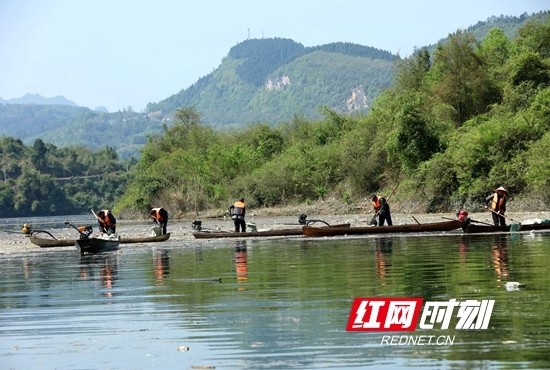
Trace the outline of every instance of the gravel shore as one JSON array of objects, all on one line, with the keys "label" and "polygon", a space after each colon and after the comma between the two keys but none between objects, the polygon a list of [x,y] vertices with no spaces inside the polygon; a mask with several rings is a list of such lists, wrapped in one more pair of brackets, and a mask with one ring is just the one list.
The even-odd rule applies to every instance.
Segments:
[{"label": "gravel shore", "polygon": [[[53,248],[45,249],[32,244],[26,235],[21,233],[5,232],[0,232],[0,256],[6,256],[20,254],[29,254],[47,251],[65,251],[74,249],[73,247]],[[293,216],[273,215],[265,211],[259,210],[249,214],[246,219],[248,224],[254,224],[258,231],[264,230],[300,227],[298,220],[299,213]],[[173,246],[183,243],[188,245],[197,241],[193,236],[192,223],[194,219],[180,219],[169,221],[168,230],[171,234],[170,240],[162,244]],[[322,220],[330,224],[349,223],[353,226],[367,226],[374,213],[354,213],[356,214],[308,216],[308,220]],[[448,219],[456,219],[455,213],[420,214],[416,215],[398,213],[392,215],[394,225],[405,224],[438,222]],[[118,233],[125,237],[144,237],[151,236],[152,222],[145,220],[141,221],[131,220],[119,220],[117,229]],[[194,218],[200,220],[204,229],[231,231],[234,224],[229,217],[198,217]],[[506,215],[508,223],[519,222],[534,219],[550,219],[550,212],[521,212],[515,213],[511,212]],[[59,239],[70,238],[77,238],[73,229],[64,228],[47,230]],[[471,218],[477,221],[492,223],[490,212],[469,214]],[[151,247],[152,244],[132,244],[132,248],[140,248]],[[321,222],[315,225],[323,225]]]}]

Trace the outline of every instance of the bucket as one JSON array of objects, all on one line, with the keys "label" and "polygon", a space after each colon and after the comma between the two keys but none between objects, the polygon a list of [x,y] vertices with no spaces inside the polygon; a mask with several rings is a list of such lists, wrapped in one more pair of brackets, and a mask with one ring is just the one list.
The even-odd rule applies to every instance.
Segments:
[{"label": "bucket", "polygon": [[154,226],[153,228],[152,226],[152,231],[151,235],[154,237],[155,236],[160,236],[162,232],[162,228],[159,226]]}]

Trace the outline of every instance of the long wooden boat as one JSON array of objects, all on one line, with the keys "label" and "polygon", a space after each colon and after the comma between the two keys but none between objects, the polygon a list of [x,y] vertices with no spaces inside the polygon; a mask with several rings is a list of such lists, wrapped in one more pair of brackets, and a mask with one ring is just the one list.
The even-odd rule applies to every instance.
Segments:
[{"label": "long wooden boat", "polygon": [[[60,239],[42,238],[35,234],[30,236],[30,241],[34,244],[43,248],[58,247],[63,247],[74,246],[77,240],[81,239]],[[165,241],[169,239],[171,234],[169,233],[163,235],[148,237],[135,237],[127,238],[121,237],[119,242],[120,244],[143,243],[160,242]]]},{"label": "long wooden boat", "polygon": [[38,246],[43,248],[58,247],[63,247],[74,246],[76,240],[74,239],[58,239],[44,238],[40,237],[35,234],[34,234],[29,237],[29,238],[32,243]]},{"label": "long wooden boat", "polygon": [[159,242],[165,241],[169,239],[171,234],[172,233],[167,233],[165,234],[156,236],[146,237],[134,237],[130,238],[126,237],[121,237],[120,242],[122,244],[144,243]]},{"label": "long wooden boat", "polygon": [[[303,235],[303,227],[297,227],[295,228],[275,229],[269,230],[250,232],[221,231],[204,231],[194,232],[193,234],[196,239],[227,238],[238,238],[261,237],[295,236],[299,236]],[[350,228],[350,223],[341,224],[328,226],[323,226],[319,228],[332,228],[336,227],[343,228]]]},{"label": "long wooden boat", "polygon": [[99,238],[93,237],[91,238],[85,238],[76,240],[74,246],[79,250],[81,254],[90,253],[98,253],[116,250],[118,249],[120,242],[120,238]]},{"label": "long wooden boat", "polygon": [[515,223],[508,225],[503,226],[489,225],[482,225],[471,223],[462,226],[463,233],[496,233],[500,232],[521,231],[546,230],[550,230],[550,222],[544,222],[542,223],[533,223],[527,224]]},{"label": "long wooden boat", "polygon": [[387,226],[376,226],[354,227],[345,228],[337,227],[325,228],[319,227],[303,226],[303,232],[305,236],[312,237],[334,236],[349,235],[377,234],[388,233],[411,233],[434,232],[439,232],[450,231],[461,228],[461,223],[457,220],[419,224],[411,224]]}]

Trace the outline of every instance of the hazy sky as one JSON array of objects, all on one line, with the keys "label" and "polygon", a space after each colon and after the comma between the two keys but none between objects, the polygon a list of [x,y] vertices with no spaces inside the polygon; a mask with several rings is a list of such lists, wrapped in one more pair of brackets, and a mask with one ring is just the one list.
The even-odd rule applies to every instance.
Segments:
[{"label": "hazy sky", "polygon": [[466,0],[456,1],[434,0],[319,0],[315,1],[285,0],[271,1],[215,0],[0,0],[0,97],[4,99],[18,98],[27,93],[37,93],[45,97],[63,96],[79,105],[94,108],[104,106],[111,112],[131,106],[135,111],[143,111],[148,102],[157,102],[186,88],[218,67],[232,46],[249,38],[289,38],[306,46],[314,46],[334,42],[350,42],[398,53],[403,57],[411,54],[414,48],[433,44],[459,29],[464,29],[491,16],[529,14],[550,9],[550,0]]}]

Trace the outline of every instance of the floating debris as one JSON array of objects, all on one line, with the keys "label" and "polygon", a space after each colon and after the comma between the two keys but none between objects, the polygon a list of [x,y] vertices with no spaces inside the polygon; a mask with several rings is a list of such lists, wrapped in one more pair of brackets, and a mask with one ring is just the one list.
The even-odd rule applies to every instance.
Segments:
[{"label": "floating debris", "polygon": [[514,340],[506,340],[508,341],[503,341],[502,344],[506,345],[513,344],[517,344],[518,342]]},{"label": "floating debris", "polygon": [[520,288],[525,288],[525,284],[524,284],[517,282],[507,282],[505,285],[506,290],[509,291],[514,291],[522,289]]},{"label": "floating debris", "polygon": [[219,278],[198,278],[178,279],[174,279],[174,281],[183,282],[187,282],[192,283],[190,282],[197,283],[212,283],[212,282],[216,283],[220,283],[222,282],[222,278],[221,277]]}]

